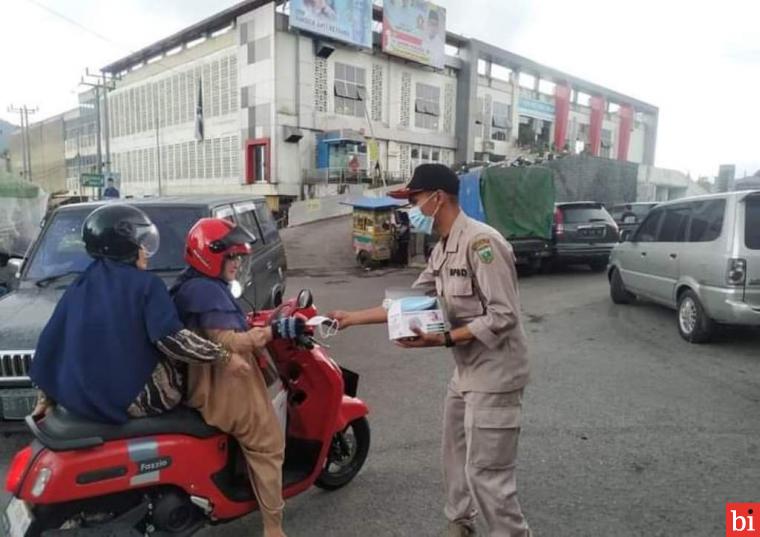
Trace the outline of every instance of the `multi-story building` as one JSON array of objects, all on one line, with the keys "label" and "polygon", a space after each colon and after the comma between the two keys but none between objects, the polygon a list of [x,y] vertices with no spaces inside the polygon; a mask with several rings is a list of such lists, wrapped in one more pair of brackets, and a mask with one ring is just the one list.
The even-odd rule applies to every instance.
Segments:
[{"label": "multi-story building", "polygon": [[[103,71],[118,78],[102,114],[107,118],[112,170],[120,174],[122,193],[132,195],[244,191],[267,196],[274,209],[280,201],[301,197],[304,184],[340,178],[386,176],[403,179],[421,162],[500,161],[534,148],[583,152],[650,165],[654,163],[658,116],[658,108],[479,41],[448,33],[442,69],[405,60],[381,51],[383,8],[373,6],[374,31],[371,48],[346,44],[293,28],[289,23],[289,4],[272,0],[247,0],[105,67]],[[75,167],[73,143],[67,137],[67,165]]]}]

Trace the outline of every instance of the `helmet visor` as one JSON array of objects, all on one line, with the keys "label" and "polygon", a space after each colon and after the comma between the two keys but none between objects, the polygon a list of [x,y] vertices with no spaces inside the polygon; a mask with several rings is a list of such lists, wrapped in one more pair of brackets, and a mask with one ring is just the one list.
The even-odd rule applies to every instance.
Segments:
[{"label": "helmet visor", "polygon": [[160,242],[160,237],[159,232],[154,223],[149,225],[138,225],[136,231],[136,239],[137,243],[145,252],[147,257],[149,258],[156,254],[159,248]]}]

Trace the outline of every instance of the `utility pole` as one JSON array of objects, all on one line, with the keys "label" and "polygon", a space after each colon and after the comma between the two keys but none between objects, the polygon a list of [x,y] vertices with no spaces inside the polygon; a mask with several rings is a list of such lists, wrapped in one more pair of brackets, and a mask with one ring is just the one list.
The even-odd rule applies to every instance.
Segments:
[{"label": "utility pole", "polygon": [[[81,77],[80,85],[91,87],[95,89],[95,102],[97,145],[97,173],[110,172],[111,168],[110,139],[109,116],[108,92],[115,89],[116,78],[107,78],[106,73],[102,71],[101,75],[91,74],[87,68],[85,74]],[[103,142],[105,142],[105,161],[103,160],[102,147]],[[103,108],[101,116],[101,96],[103,100]]]},{"label": "utility pole", "polygon": [[37,107],[31,108],[26,105],[19,107],[17,107],[10,105],[7,110],[12,113],[19,113],[21,121],[22,135],[22,166],[24,179],[28,181],[32,181],[31,151],[29,133],[29,115],[34,114],[38,111]]}]

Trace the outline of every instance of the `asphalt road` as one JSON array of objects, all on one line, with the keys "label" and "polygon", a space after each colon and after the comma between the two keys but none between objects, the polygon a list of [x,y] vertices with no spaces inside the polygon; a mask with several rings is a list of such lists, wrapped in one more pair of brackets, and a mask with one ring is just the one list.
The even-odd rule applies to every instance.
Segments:
[{"label": "asphalt road", "polygon": [[[653,305],[613,306],[609,300],[606,277],[579,269],[522,279],[523,318],[529,335],[533,378],[526,394],[518,473],[520,501],[537,537],[724,535],[725,501],[760,501],[760,332],[731,329],[717,342],[706,347],[687,344],[678,337],[674,313]],[[288,502],[285,527],[290,537],[439,536],[445,526],[439,458],[439,442],[442,401],[454,363],[445,350],[400,350],[389,343],[384,327],[360,327],[344,332],[329,341],[334,358],[362,375],[358,391],[371,407],[372,445],[366,466],[353,483],[336,493],[312,490]],[[285,239],[289,246],[289,294],[305,286],[312,289],[320,309],[369,307],[379,303],[386,287],[411,284],[416,273],[412,269],[365,272],[352,267],[352,252],[340,242],[348,239],[346,218],[285,231]],[[202,536],[256,536],[261,531],[258,514],[228,525],[204,530]],[[7,461],[22,439],[3,439],[0,460]]]}]

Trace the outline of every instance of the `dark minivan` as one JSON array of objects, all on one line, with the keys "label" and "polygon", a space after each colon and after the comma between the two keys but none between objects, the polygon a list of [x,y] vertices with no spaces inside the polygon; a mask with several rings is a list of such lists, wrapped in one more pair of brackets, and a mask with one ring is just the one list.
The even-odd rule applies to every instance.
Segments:
[{"label": "dark minivan", "polygon": [[[86,217],[105,202],[66,205],[54,211],[45,223],[24,265],[20,267],[18,280],[14,283],[12,292],[0,298],[0,428],[7,429],[15,420],[22,420],[33,408],[35,394],[27,375],[38,337],[65,289],[91,262],[81,240],[81,228]],[[245,196],[191,196],[121,200],[142,209],[158,227],[160,236],[160,249],[149,261],[149,270],[156,272],[169,286],[186,265],[184,259],[185,238],[192,225],[202,217],[218,217],[233,220],[255,235],[258,240],[253,247],[253,254],[246,259],[239,276],[244,291],[241,304],[246,309],[271,307],[279,304],[284,293],[286,261],[284,248],[276,224],[264,199]]]},{"label": "dark minivan", "polygon": [[593,202],[569,202],[556,204],[555,209],[553,233],[553,259],[555,263],[566,264],[585,264],[590,266],[593,271],[601,272],[606,269],[612,249],[619,242],[619,230],[617,224],[601,203]]}]

